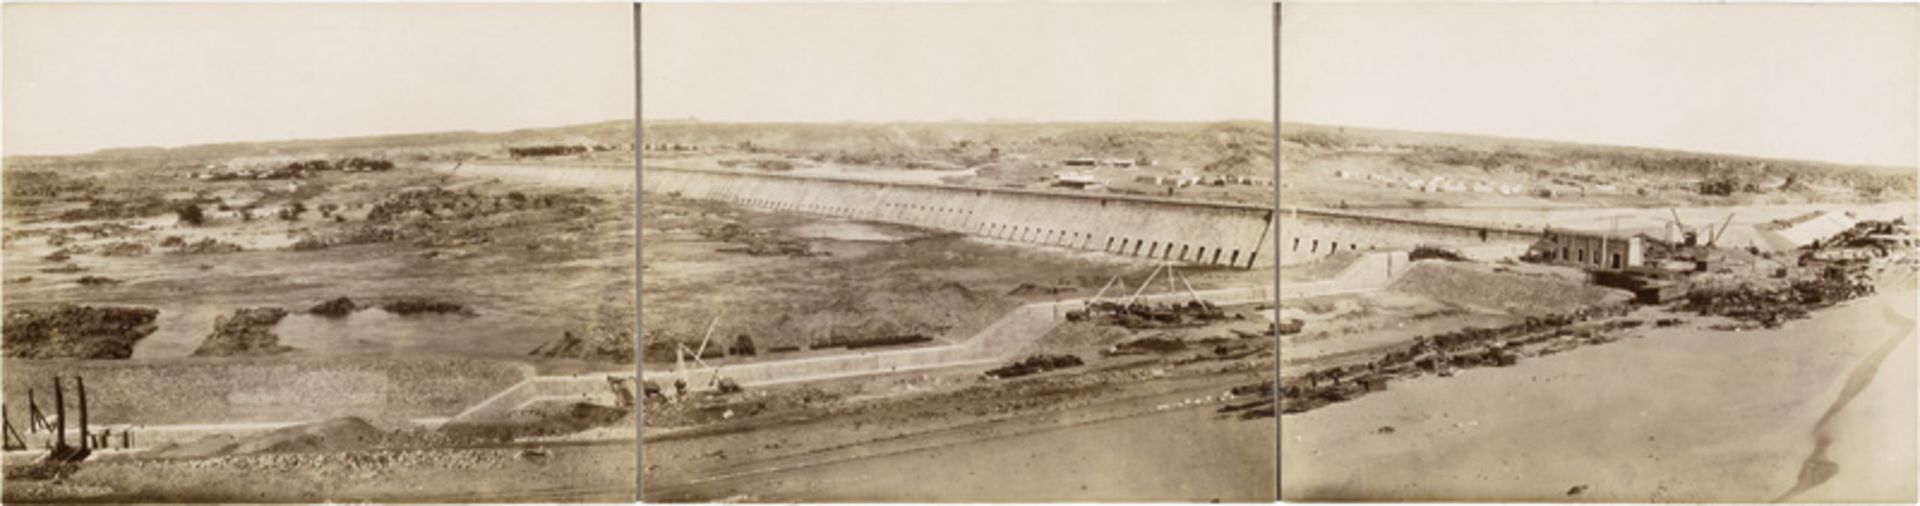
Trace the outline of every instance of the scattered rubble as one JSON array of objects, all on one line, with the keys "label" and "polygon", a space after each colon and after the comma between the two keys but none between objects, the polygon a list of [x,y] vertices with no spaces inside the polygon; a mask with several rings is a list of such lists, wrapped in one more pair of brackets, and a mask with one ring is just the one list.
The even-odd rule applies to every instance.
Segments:
[{"label": "scattered rubble", "polygon": [[829,253],[812,251],[811,244],[808,240],[788,237],[766,230],[753,230],[737,223],[726,223],[716,227],[703,228],[699,231],[700,235],[709,240],[730,243],[738,246],[720,248],[715,251],[726,253],[739,253],[755,256],[775,256],[804,257],[827,256]]},{"label": "scattered rubble", "polygon": [[1065,368],[1075,367],[1085,364],[1079,357],[1072,355],[1050,355],[1040,354],[1031,356],[1026,359],[1007,366],[990,370],[984,373],[985,377],[992,379],[1004,379],[1030,375]]},{"label": "scattered rubble", "polygon": [[233,169],[224,168],[203,173],[196,172],[191,175],[194,179],[209,181],[301,179],[312,177],[319,173],[329,171],[354,172],[379,172],[391,170],[396,166],[388,160],[356,157],[337,160],[323,160],[319,159],[288,162],[277,166]]},{"label": "scattered rubble", "polygon": [[1203,326],[1213,322],[1232,319],[1243,319],[1243,315],[1230,315],[1212,303],[1201,300],[1193,300],[1183,304],[1147,304],[1141,303],[1125,304],[1101,301],[1090,304],[1086,309],[1069,311],[1066,315],[1068,321],[1091,321],[1121,326],[1131,329],[1171,328]]},{"label": "scattered rubble", "polygon": [[111,220],[152,217],[169,214],[182,204],[211,202],[205,199],[196,199],[181,201],[171,201],[156,195],[142,195],[123,199],[100,197],[90,197],[86,208],[68,210],[59,215],[59,220],[71,222],[78,221]]},{"label": "scattered rubble", "polygon": [[636,356],[635,340],[632,333],[626,329],[612,330],[602,328],[596,329],[584,338],[571,331],[565,331],[561,338],[540,345],[527,354],[531,356],[546,358],[572,358],[620,363],[632,363]]},{"label": "scattered rubble", "polygon": [[501,195],[487,195],[473,190],[455,191],[437,187],[406,191],[391,196],[373,205],[369,210],[366,219],[371,222],[393,222],[419,218],[434,219],[466,220],[510,211],[538,209],[562,209],[574,215],[583,215],[589,212],[588,205],[598,203],[600,199],[583,195],[555,194],[527,195],[517,191]]},{"label": "scattered rubble", "polygon": [[150,252],[150,248],[144,244],[129,242],[118,242],[101,247],[98,251],[98,255],[112,257],[123,257],[144,256]]},{"label": "scattered rubble", "polygon": [[1643,321],[1613,319],[1631,312],[1632,306],[1623,302],[1538,317],[1530,317],[1524,322],[1493,328],[1470,327],[1462,330],[1415,338],[1413,344],[1387,353],[1367,363],[1327,367],[1310,371],[1281,386],[1281,412],[1296,413],[1355,398],[1370,392],[1385,390],[1393,378],[1431,373],[1450,377],[1454,369],[1490,366],[1503,367],[1515,365],[1524,356],[1547,355],[1582,346],[1615,341],[1619,332],[1645,325]]},{"label": "scattered rubble", "polygon": [[68,260],[74,255],[86,253],[87,251],[81,248],[67,246],[56,250],[43,257],[44,260],[59,262],[63,262]]},{"label": "scattered rubble", "polygon": [[157,330],[156,320],[160,311],[148,308],[60,305],[44,309],[16,309],[7,311],[4,332],[5,356],[35,359],[69,358],[88,359],[125,359],[131,357],[134,343]]},{"label": "scattered rubble", "polygon": [[1114,345],[1102,351],[1103,355],[1114,356],[1152,354],[1163,354],[1179,352],[1187,349],[1187,344],[1182,340],[1176,338],[1172,339],[1155,336],[1151,336],[1128,341]]},{"label": "scattered rubble", "polygon": [[1786,288],[1764,288],[1749,286],[1726,288],[1698,289],[1688,295],[1682,309],[1710,316],[1724,316],[1738,320],[1756,323],[1766,328],[1776,328],[1788,321],[1808,318],[1809,312],[1873,293],[1874,289],[1870,282],[1841,275],[1830,275],[1794,282]]},{"label": "scattered rubble", "polygon": [[1409,261],[1418,261],[1428,259],[1435,259],[1454,262],[1461,262],[1468,261],[1467,257],[1456,249],[1448,247],[1427,245],[1422,245],[1411,250],[1408,257]]},{"label": "scattered rubble", "polygon": [[100,276],[87,275],[79,278],[75,281],[82,286],[108,286],[121,284],[123,281],[117,279]]},{"label": "scattered rubble", "polygon": [[239,308],[232,317],[224,316],[216,318],[214,330],[191,355],[196,357],[207,356],[272,355],[292,351],[291,347],[280,345],[278,336],[271,329],[289,313],[280,307]]},{"label": "scattered rubble", "polygon": [[170,254],[206,254],[239,252],[245,250],[241,246],[216,240],[211,238],[203,238],[198,241],[189,242],[181,238],[174,236],[162,241],[161,247],[171,248]]},{"label": "scattered rubble", "polygon": [[68,477],[79,470],[80,464],[55,460],[46,460],[20,464],[10,464],[4,467],[4,478],[7,482],[22,481],[63,481]]},{"label": "scattered rubble", "polygon": [[[455,191],[441,188],[411,190],[391,195],[369,207],[364,223],[338,230],[310,233],[299,238],[287,248],[294,251],[308,251],[340,246],[406,241],[425,247],[463,247],[493,243],[490,226],[481,219],[503,216],[510,212],[543,211],[571,218],[589,215],[601,200],[594,196],[561,193],[530,196],[517,191],[504,194],[484,194],[473,190]],[[336,223],[345,220],[336,214]]]},{"label": "scattered rubble", "polygon": [[1040,285],[1033,283],[1023,283],[1006,293],[1007,296],[1017,296],[1041,294],[1054,295],[1073,291],[1079,288],[1067,280],[1062,280],[1049,285]]}]

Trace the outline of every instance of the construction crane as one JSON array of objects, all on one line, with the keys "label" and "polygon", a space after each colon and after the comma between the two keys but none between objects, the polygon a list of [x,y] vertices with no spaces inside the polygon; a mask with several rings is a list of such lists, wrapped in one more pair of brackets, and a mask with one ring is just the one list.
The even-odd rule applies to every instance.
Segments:
[{"label": "construction crane", "polygon": [[1713,247],[1729,227],[1734,216],[1734,212],[1729,212],[1728,216],[1719,229],[1711,232],[1707,246],[1709,247]]},{"label": "construction crane", "polygon": [[704,352],[710,343],[714,331],[725,311],[721,309],[711,320],[697,349],[690,349],[683,343],[676,343],[676,369],[680,377],[678,384],[691,385],[689,381],[689,371],[686,365],[686,358],[690,355],[695,363],[709,373],[706,384],[710,386],[717,386],[724,382],[732,384],[720,376],[720,368],[711,365],[704,362]]},{"label": "construction crane", "polygon": [[[1682,240],[1680,245],[1689,246],[1699,245],[1699,234],[1685,225],[1676,209],[1670,207],[1670,212],[1673,218],[1671,223],[1682,233]],[[1718,229],[1710,225],[1706,226],[1707,240],[1704,246],[1713,247],[1730,227],[1732,219],[1736,216],[1731,211]]]},{"label": "construction crane", "polygon": [[1669,209],[1673,217],[1672,224],[1681,230],[1683,237],[1682,242],[1670,244],[1672,249],[1668,258],[1694,263],[1694,270],[1703,271],[1720,256],[1714,251],[1719,241],[1725,237],[1725,233],[1730,229],[1735,213],[1730,212],[1718,227],[1708,224],[1703,227],[1706,233],[1704,243],[1699,232],[1690,229],[1682,222],[1677,210]]},{"label": "construction crane", "polygon": [[[1697,241],[1697,237],[1696,233],[1689,229],[1681,219],[1675,208],[1669,208],[1673,218],[1671,225],[1681,234],[1680,240],[1676,245],[1692,246]],[[1676,238],[1670,236],[1667,238],[1670,243]]]}]

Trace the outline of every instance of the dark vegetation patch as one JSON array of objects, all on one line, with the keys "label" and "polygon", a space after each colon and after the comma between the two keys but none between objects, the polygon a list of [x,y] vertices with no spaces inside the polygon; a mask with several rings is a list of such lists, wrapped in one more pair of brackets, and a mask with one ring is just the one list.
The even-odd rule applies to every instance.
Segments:
[{"label": "dark vegetation patch", "polygon": [[424,314],[447,314],[467,316],[473,316],[478,315],[475,311],[461,304],[439,300],[419,298],[407,298],[384,303],[379,306],[382,310],[401,316],[410,316]]},{"label": "dark vegetation patch", "polygon": [[125,359],[131,357],[134,344],[157,329],[155,324],[159,311],[154,309],[129,307],[102,307],[71,305],[61,305],[43,309],[17,309],[7,311],[4,330],[5,356],[35,359],[75,358],[82,359]]}]

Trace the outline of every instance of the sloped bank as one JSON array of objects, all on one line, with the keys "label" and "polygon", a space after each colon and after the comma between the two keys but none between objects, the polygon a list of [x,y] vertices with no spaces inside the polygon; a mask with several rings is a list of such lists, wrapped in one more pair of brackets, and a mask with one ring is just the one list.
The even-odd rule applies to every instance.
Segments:
[{"label": "sloped bank", "polygon": [[371,356],[316,357],[295,354],[270,357],[200,358],[98,362],[7,359],[4,369],[4,403],[18,415],[26,407],[29,387],[43,410],[50,407],[53,376],[81,376],[86,381],[91,423],[147,425],[265,423],[356,416],[378,424],[452,415],[534,374],[534,367],[525,363],[485,360]]},{"label": "sloped bank", "polygon": [[1390,290],[1428,297],[1433,299],[1530,316],[1570,312],[1593,306],[1624,302],[1632,298],[1629,292],[1553,276],[1498,271],[1496,266],[1438,261],[1415,262],[1404,275],[1389,286]]}]

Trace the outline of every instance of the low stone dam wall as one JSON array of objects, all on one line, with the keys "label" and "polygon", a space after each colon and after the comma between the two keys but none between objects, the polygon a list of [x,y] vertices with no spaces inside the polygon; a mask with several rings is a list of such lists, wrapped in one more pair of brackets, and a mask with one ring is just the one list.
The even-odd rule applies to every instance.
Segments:
[{"label": "low stone dam wall", "polygon": [[642,192],[728,202],[752,208],[814,214],[908,225],[1020,242],[1203,265],[1223,265],[1249,268],[1274,265],[1275,212],[1267,207],[1066,191],[1046,191],[852,179],[658,167],[645,167],[641,176]]}]

